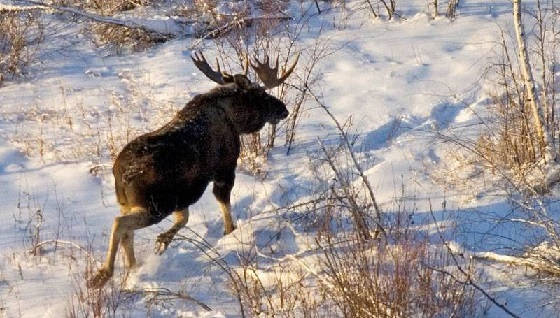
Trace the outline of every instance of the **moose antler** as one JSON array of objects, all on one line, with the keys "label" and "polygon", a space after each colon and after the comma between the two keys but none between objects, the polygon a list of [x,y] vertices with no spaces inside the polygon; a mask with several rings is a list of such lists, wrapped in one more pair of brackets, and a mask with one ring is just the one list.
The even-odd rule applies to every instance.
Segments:
[{"label": "moose antler", "polygon": [[257,57],[254,58],[256,65],[251,62],[251,66],[255,71],[259,78],[264,84],[267,89],[273,88],[278,86],[284,82],[290,75],[294,69],[298,61],[300,54],[298,54],[295,61],[287,71],[283,70],[283,74],[278,78],[278,72],[279,60],[278,55],[275,62],[274,67],[270,67],[269,62],[269,57],[270,56],[266,55],[264,63],[260,62]]},{"label": "moose antler", "polygon": [[205,75],[211,80],[219,84],[223,84],[228,83],[233,81],[233,76],[227,73],[221,71],[220,66],[218,59],[216,59],[217,71],[213,70],[206,60],[202,52],[194,52],[191,58],[196,67]]}]

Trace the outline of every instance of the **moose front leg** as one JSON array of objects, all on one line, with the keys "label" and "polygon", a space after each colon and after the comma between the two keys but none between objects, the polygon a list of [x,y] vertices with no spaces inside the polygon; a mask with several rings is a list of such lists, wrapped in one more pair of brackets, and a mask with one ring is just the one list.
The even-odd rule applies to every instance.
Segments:
[{"label": "moose front leg", "polygon": [[213,188],[213,192],[218,202],[221,211],[223,215],[224,225],[224,235],[230,234],[235,228],[232,218],[231,211],[230,195],[234,184],[234,170],[224,175],[222,175],[220,179],[214,181]]},{"label": "moose front leg", "polygon": [[188,208],[183,210],[173,212],[174,218],[175,220],[173,226],[167,231],[157,236],[156,242],[155,253],[159,255],[163,254],[179,230],[186,225],[188,221],[189,213]]}]

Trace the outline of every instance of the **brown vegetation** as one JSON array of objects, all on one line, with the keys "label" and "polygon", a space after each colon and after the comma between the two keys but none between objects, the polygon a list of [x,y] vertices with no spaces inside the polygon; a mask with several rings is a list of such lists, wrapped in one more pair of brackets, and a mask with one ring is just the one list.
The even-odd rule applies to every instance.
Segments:
[{"label": "brown vegetation", "polygon": [[4,11],[0,10],[0,84],[5,79],[12,79],[27,75],[27,69],[37,58],[39,46],[43,39],[43,25],[40,12],[30,10],[22,11]]}]

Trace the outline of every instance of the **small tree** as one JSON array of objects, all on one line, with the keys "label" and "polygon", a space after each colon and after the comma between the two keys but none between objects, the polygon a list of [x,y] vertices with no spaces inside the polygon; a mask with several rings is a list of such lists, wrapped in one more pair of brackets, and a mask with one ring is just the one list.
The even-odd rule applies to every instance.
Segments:
[{"label": "small tree", "polygon": [[533,115],[534,125],[538,135],[541,155],[545,160],[547,164],[554,162],[556,158],[549,129],[545,130],[543,124],[545,121],[545,111],[540,102],[539,97],[536,91],[531,65],[529,61],[524,28],[522,21],[521,10],[521,0],[513,0],[513,12],[515,29],[519,55],[519,61],[527,94],[527,102],[530,104]]}]

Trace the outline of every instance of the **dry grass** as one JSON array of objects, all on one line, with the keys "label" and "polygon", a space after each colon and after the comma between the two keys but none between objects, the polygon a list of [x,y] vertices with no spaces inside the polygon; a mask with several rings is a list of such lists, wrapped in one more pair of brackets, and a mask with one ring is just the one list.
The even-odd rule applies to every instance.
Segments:
[{"label": "dry grass", "polygon": [[150,0],[92,0],[88,1],[74,0],[57,0],[52,3],[58,6],[72,7],[76,7],[91,10],[103,15],[111,15],[120,12],[124,11],[131,10],[137,7],[150,5],[153,2]]},{"label": "dry grass", "polygon": [[307,250],[278,259],[267,256],[257,249],[265,250],[266,246],[257,247],[244,243],[245,249],[239,253],[240,265],[231,277],[242,302],[247,316],[252,317],[425,317],[475,317],[481,308],[480,303],[475,306],[475,290],[469,282],[477,279],[474,269],[474,264],[464,260],[460,265],[463,271],[459,270],[456,260],[442,242],[430,242],[427,233],[420,230],[412,222],[412,212],[395,211],[393,218],[386,223],[385,234],[376,239],[365,240],[360,232],[350,226],[350,214],[343,205],[335,204],[332,198],[318,199],[314,203],[315,225],[305,231],[315,231],[315,236]]},{"label": "dry grass", "polygon": [[335,306],[346,317],[461,317],[476,316],[474,290],[471,286],[455,278],[463,276],[455,270],[450,256],[442,246],[431,245],[422,234],[405,227],[397,227],[383,239],[365,242],[355,233],[325,233],[319,243],[323,252],[321,260],[325,279],[320,281],[322,289],[334,299]]},{"label": "dry grass", "polygon": [[129,10],[133,9],[137,7],[150,5],[153,2],[150,0],[108,0],[110,1],[104,0],[93,0],[87,2],[91,8],[102,14],[106,15],[110,15],[115,13]]},{"label": "dry grass", "polygon": [[238,285],[242,287],[243,299],[245,303],[245,307],[250,317],[324,317],[328,312],[332,313],[332,309],[325,306],[329,299],[329,295],[314,287],[313,282],[307,278],[307,273],[295,262],[284,262],[269,266],[259,266],[257,262],[243,263],[241,268],[237,269],[238,277]]},{"label": "dry grass", "polygon": [[[500,46],[501,54],[488,70],[487,80],[493,84],[492,98],[481,134],[474,144],[473,149],[476,157],[494,170],[504,171],[517,186],[538,186],[543,173],[540,169],[543,168],[544,146],[538,135],[538,129],[528,96],[527,88],[521,73],[517,53],[518,49],[515,42],[503,30]],[[530,15],[532,19],[527,24],[535,30],[526,36],[531,54],[529,63],[534,75],[534,86],[538,88],[539,102],[544,114],[543,130],[550,138],[550,147],[553,153],[557,153],[560,148],[558,132],[559,127],[557,97],[558,88],[557,79],[558,44],[559,38],[555,29],[560,17],[553,6],[537,1],[537,7]]]},{"label": "dry grass", "polygon": [[26,75],[29,66],[37,60],[38,50],[40,45],[43,40],[43,24],[41,20],[40,12],[28,11],[4,11],[0,10],[0,85],[4,79],[14,79]]},{"label": "dry grass", "polygon": [[540,160],[538,135],[532,121],[530,108],[524,89],[518,86],[516,78],[518,74],[508,74],[504,65],[500,73],[502,85],[493,96],[492,101],[488,109],[489,117],[481,134],[473,145],[473,149],[477,156],[481,158],[480,163],[486,166],[493,166],[492,169],[502,169],[521,179],[526,179],[526,175],[533,171],[533,166]]},{"label": "dry grass", "polygon": [[131,51],[142,51],[151,47],[159,43],[165,43],[169,38],[143,29],[135,28],[131,28],[119,25],[95,22],[90,22],[94,43],[98,46],[106,47],[118,54],[122,54]]},{"label": "dry grass", "polygon": [[[502,30],[497,56],[485,71],[484,78],[489,89],[490,101],[485,109],[473,110],[480,125],[480,133],[476,136],[459,137],[463,133],[450,131],[448,136],[442,136],[444,141],[450,143],[449,157],[455,163],[449,164],[453,170],[450,174],[458,174],[458,179],[450,175],[451,182],[439,178],[442,183],[452,183],[464,188],[460,183],[465,183],[473,189],[513,192],[531,196],[538,195],[547,185],[543,184],[547,174],[547,165],[544,161],[544,144],[538,134],[538,129],[518,60],[517,55],[518,50],[516,40]],[[560,56],[558,48],[559,39],[555,29],[560,17],[552,7],[545,8],[544,5],[531,13],[527,25],[535,31],[526,35],[530,54],[530,66],[533,71],[534,83],[544,115],[543,129],[550,138],[550,147],[553,153],[558,153],[560,146],[557,96],[558,92],[557,67]],[[480,189],[480,181],[485,183],[485,189]]]},{"label": "dry grass", "polygon": [[[80,248],[80,252],[79,257],[72,258],[72,262],[76,268],[81,270],[72,273],[70,277],[72,291],[68,296],[64,315],[68,318],[105,317],[111,318],[122,317],[132,317],[135,303],[142,298],[142,295],[132,293],[124,288],[129,274],[128,272],[116,272],[112,279],[102,288],[97,289],[88,286],[87,282],[92,276],[96,274],[100,264],[93,257],[93,240],[87,239],[89,245],[85,248]],[[145,310],[149,310],[147,303]]]},{"label": "dry grass", "polygon": [[[98,22],[93,21],[86,24],[85,33],[92,34],[92,39],[95,45],[108,48],[117,54],[122,54],[131,51],[141,51],[168,40],[168,37],[140,28],[132,28],[121,25]],[[57,5],[75,7],[94,12],[103,16],[112,16],[128,10],[132,10],[138,7],[149,6],[153,2],[150,0],[94,0],[85,2],[72,0],[63,0]]]},{"label": "dry grass", "polygon": [[87,279],[96,273],[95,267],[88,257],[86,261],[84,274],[77,274],[72,276],[72,284],[73,290],[68,300],[66,308],[65,317],[69,318],[104,317],[112,318],[121,317],[130,317],[126,308],[134,300],[135,296],[125,292],[120,287],[124,282],[126,276],[122,276],[120,283],[113,280],[110,281],[105,288],[97,289],[87,287],[86,284]]},{"label": "dry grass", "polygon": [[25,111],[16,113],[0,113],[1,118],[14,123],[15,127],[6,137],[18,147],[27,156],[40,158],[43,162],[48,163],[65,161],[74,162],[86,160],[92,163],[96,172],[114,159],[120,150],[130,141],[141,134],[161,125],[169,120],[177,110],[172,103],[154,100],[148,89],[136,80],[130,74],[122,73],[121,77],[126,85],[125,96],[117,92],[108,91],[106,104],[110,105],[108,110],[102,110],[95,106],[85,104],[79,95],[69,95],[64,87],[60,87],[60,98],[55,98],[49,102],[26,107]]}]

